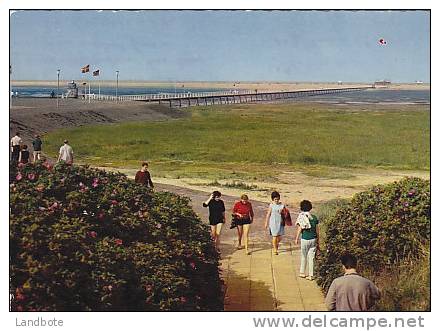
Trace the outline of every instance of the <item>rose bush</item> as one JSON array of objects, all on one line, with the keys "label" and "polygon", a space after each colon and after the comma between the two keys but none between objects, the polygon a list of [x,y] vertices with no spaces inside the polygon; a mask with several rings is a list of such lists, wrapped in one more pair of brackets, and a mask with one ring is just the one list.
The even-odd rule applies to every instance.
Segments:
[{"label": "rose bush", "polygon": [[386,185],[378,185],[367,191],[356,194],[349,203],[340,204],[328,219],[322,219],[325,230],[325,245],[321,253],[317,258],[317,282],[326,292],[334,278],[342,275],[340,256],[345,252],[350,252],[357,256],[360,271],[371,275],[375,275],[401,261],[409,258],[418,259],[429,242],[430,236],[430,211],[431,207],[430,194],[430,182],[419,178],[406,178],[401,181]]},{"label": "rose bush", "polygon": [[166,192],[155,192],[126,178],[124,174],[107,172],[97,169],[59,164],[53,168],[46,162],[17,167],[11,166],[10,173],[10,270],[12,299],[11,308],[15,311],[214,311],[223,310],[222,285],[219,275],[219,256],[212,244],[207,226],[202,223],[189,205],[189,199]]}]

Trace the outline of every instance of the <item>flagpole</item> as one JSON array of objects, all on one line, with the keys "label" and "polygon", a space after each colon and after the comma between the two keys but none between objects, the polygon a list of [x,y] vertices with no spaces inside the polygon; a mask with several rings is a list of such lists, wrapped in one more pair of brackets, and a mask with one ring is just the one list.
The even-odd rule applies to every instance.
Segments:
[{"label": "flagpole", "polygon": [[[91,84],[91,81],[93,80],[90,80],[89,85],[88,101],[88,103],[90,103],[91,95],[90,96],[91,91],[90,93],[91,86],[90,88]],[[90,69],[89,71],[89,75],[91,73]]]}]

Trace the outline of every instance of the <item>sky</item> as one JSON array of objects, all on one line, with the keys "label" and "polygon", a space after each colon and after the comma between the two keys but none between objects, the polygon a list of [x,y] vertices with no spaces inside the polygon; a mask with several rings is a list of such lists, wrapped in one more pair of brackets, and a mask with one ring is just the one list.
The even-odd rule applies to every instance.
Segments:
[{"label": "sky", "polygon": [[[86,78],[79,69],[89,63],[92,70],[99,69],[103,80],[114,80],[118,69],[120,80],[203,81],[235,81],[370,82],[383,79],[399,82],[430,81],[430,11],[180,11],[73,11],[60,10],[56,11],[16,11],[10,17],[10,60],[13,80],[57,80],[57,69],[61,70],[60,79],[66,80]],[[381,37],[386,41],[386,46],[379,43]]]}]

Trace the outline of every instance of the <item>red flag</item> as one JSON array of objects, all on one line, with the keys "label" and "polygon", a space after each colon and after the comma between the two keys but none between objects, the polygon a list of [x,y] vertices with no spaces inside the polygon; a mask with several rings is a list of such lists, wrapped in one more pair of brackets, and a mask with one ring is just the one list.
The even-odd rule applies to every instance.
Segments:
[{"label": "red flag", "polygon": [[87,65],[83,67],[82,66],[81,71],[82,73],[86,73],[89,72],[90,66],[91,65]]},{"label": "red flag", "polygon": [[99,76],[100,72],[99,68],[98,70],[93,71],[93,76]]}]

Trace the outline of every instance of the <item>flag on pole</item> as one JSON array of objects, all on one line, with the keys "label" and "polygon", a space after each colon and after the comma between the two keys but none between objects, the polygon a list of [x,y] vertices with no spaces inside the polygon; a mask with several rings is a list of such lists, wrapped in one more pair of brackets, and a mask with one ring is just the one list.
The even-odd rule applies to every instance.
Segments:
[{"label": "flag on pole", "polygon": [[99,76],[100,72],[99,68],[98,70],[93,71],[93,76]]},{"label": "flag on pole", "polygon": [[86,73],[90,71],[90,65],[87,65],[83,67],[82,66],[81,71],[82,73]]}]

